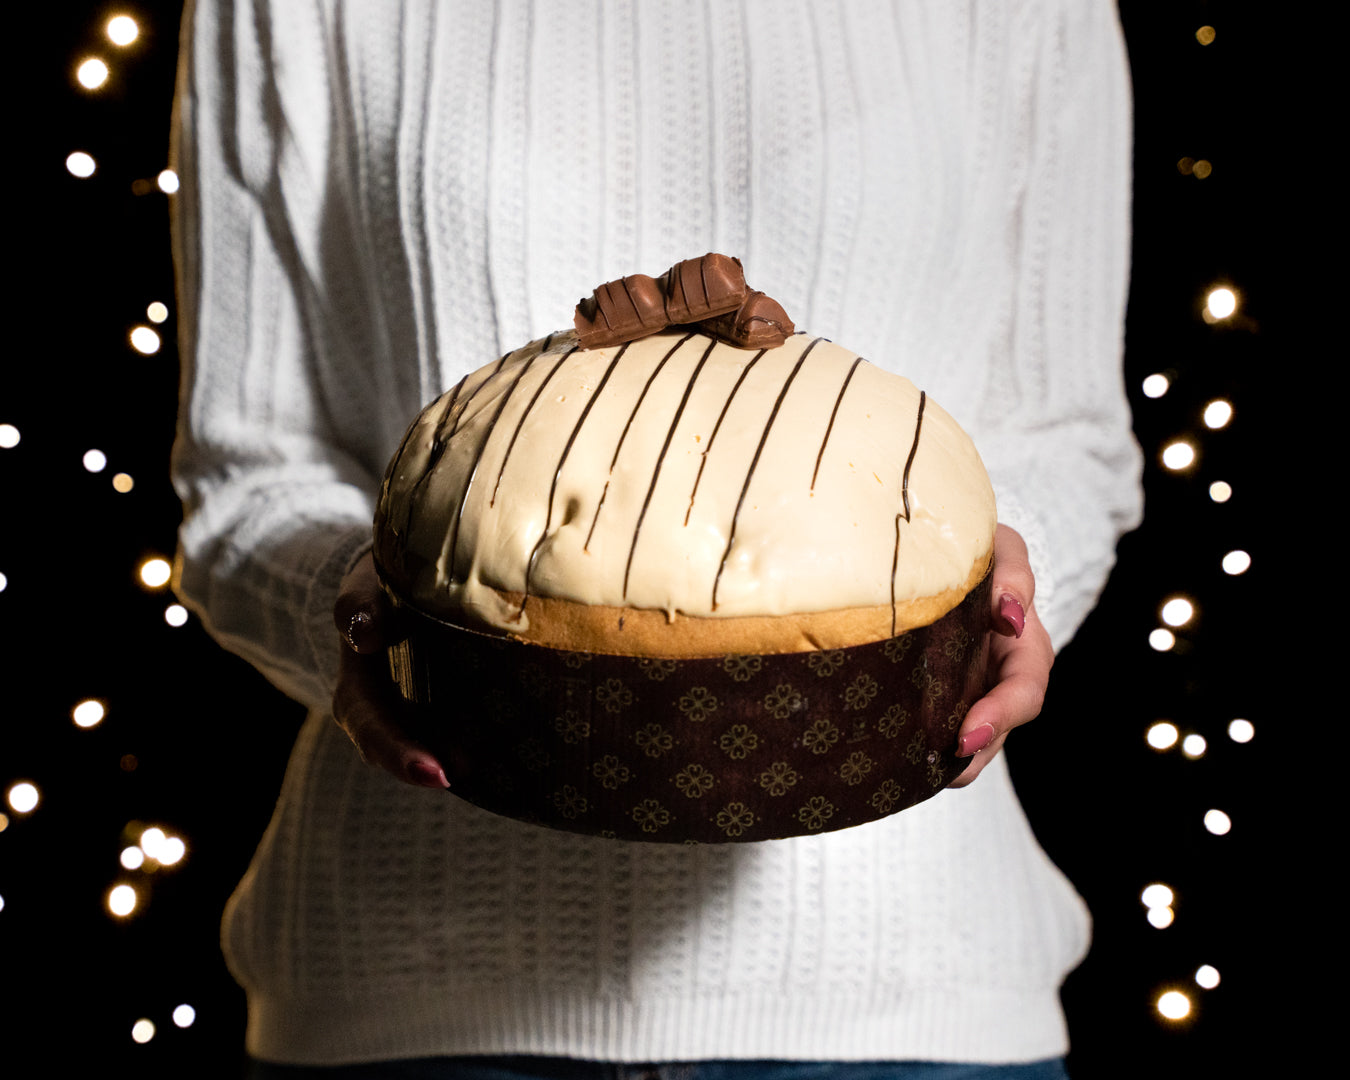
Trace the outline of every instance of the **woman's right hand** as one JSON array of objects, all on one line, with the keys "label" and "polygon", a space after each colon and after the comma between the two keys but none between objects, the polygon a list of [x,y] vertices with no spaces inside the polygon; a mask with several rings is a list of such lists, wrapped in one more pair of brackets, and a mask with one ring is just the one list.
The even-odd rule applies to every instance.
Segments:
[{"label": "woman's right hand", "polygon": [[398,696],[388,675],[385,650],[392,641],[393,611],[379,584],[371,553],[365,554],[342,580],[334,611],[335,623],[342,642],[337,681],[333,699],[333,716],[354,743],[363,760],[412,785],[444,789],[449,786],[442,765],[426,748],[408,736],[399,718],[406,706]]}]

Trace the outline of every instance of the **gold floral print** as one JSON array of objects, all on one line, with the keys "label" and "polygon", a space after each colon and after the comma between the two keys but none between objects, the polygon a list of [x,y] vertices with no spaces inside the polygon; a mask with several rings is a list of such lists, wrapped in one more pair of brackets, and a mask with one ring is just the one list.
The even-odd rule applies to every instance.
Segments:
[{"label": "gold floral print", "polygon": [[903,794],[902,787],[893,779],[887,779],[869,800],[869,804],[880,814],[890,814],[899,804]]},{"label": "gold floral print", "polygon": [[786,762],[779,761],[771,764],[769,768],[760,774],[758,778],[759,785],[771,796],[781,796],[787,793],[788,789],[795,785],[799,778],[797,772]]},{"label": "gold floral print", "polygon": [[588,720],[583,717],[577,709],[570,708],[565,710],[562,714],[555,718],[554,727],[565,742],[569,744],[575,744],[590,736],[590,725]]},{"label": "gold floral print", "polygon": [[632,704],[634,698],[632,693],[623,683],[620,679],[611,677],[605,680],[603,684],[597,685],[595,692],[597,703],[603,706],[607,712],[617,713],[627,706]]},{"label": "gold floral print", "polygon": [[673,737],[658,723],[650,723],[635,733],[634,740],[647,756],[654,758],[671,749],[673,745]]},{"label": "gold floral print", "polygon": [[913,639],[909,631],[898,636],[888,639],[883,646],[883,652],[887,659],[892,663],[900,662],[908,653],[913,643]]},{"label": "gold floral print", "polygon": [[968,702],[964,700],[958,700],[952,713],[947,717],[946,724],[947,731],[954,734],[960,726],[970,706]]},{"label": "gold floral print", "polygon": [[841,779],[851,786],[859,785],[875,764],[863,751],[854,751],[841,766],[839,774]]},{"label": "gold floral print", "polygon": [[822,829],[834,814],[836,808],[825,796],[817,795],[811,797],[805,805],[798,810],[797,818],[808,830],[815,831]]},{"label": "gold floral print", "polygon": [[971,634],[964,628],[956,625],[944,645],[944,655],[951,659],[959,661],[972,640]]},{"label": "gold floral print", "polygon": [[550,756],[538,739],[529,738],[518,745],[517,752],[523,766],[530,772],[537,772],[547,767],[551,761]]},{"label": "gold floral print", "polygon": [[679,699],[678,706],[688,720],[692,722],[703,722],[718,708],[717,698],[704,686],[694,686]]},{"label": "gold floral print", "polygon": [[588,805],[587,799],[572,785],[564,785],[562,789],[554,793],[553,798],[554,805],[565,818],[571,820],[586,812]]},{"label": "gold floral print", "polygon": [[923,730],[916,730],[905,749],[905,757],[912,764],[918,764],[927,752],[926,738]]},{"label": "gold floral print", "polygon": [[890,706],[878,721],[878,732],[888,739],[893,739],[899,736],[900,732],[908,721],[909,717],[908,711],[898,704]]},{"label": "gold floral print", "polygon": [[946,779],[942,765],[941,757],[935,752],[931,752],[928,756],[928,783],[935,789],[942,787]]},{"label": "gold floral print", "polygon": [[715,779],[712,773],[703,766],[696,763],[691,763],[675,776],[675,783],[678,789],[688,798],[700,798],[711,790],[714,785]]},{"label": "gold floral print", "polygon": [[837,742],[840,736],[839,730],[832,722],[825,718],[818,718],[805,732],[802,737],[802,745],[814,754],[824,754]]},{"label": "gold floral print", "polygon": [[603,786],[610,790],[615,790],[622,783],[626,783],[631,777],[631,771],[614,755],[606,755],[592,765],[592,773]]},{"label": "gold floral print", "polygon": [[592,654],[585,652],[580,652],[564,651],[562,654],[563,663],[568,667],[574,669],[579,669],[592,661]]},{"label": "gold floral print", "polygon": [[879,685],[876,680],[866,673],[861,673],[844,692],[845,710],[860,710],[866,708],[879,691]]},{"label": "gold floral print", "polygon": [[753,812],[741,802],[731,802],[717,814],[716,825],[729,837],[739,837],[756,822],[756,818]]},{"label": "gold floral print", "polygon": [[658,800],[653,798],[643,799],[641,804],[634,807],[631,813],[632,818],[641,828],[644,832],[653,833],[671,821],[671,814],[662,807]]},{"label": "gold floral print", "polygon": [[845,664],[845,654],[843,650],[831,650],[814,652],[808,655],[807,662],[808,666],[816,676],[822,678],[832,676]]},{"label": "gold floral print", "polygon": [[764,699],[764,708],[773,716],[778,719],[785,719],[793,713],[801,710],[805,703],[801,695],[789,684],[778,684],[773,691],[766,695]]},{"label": "gold floral print", "polygon": [[762,658],[757,655],[731,655],[724,658],[723,667],[727,674],[734,680],[738,682],[744,682],[749,680],[760,672],[762,665]]},{"label": "gold floral print", "polygon": [[720,737],[719,746],[731,759],[742,759],[758,747],[758,737],[746,724],[735,724]]},{"label": "gold floral print", "polygon": [[652,658],[644,658],[639,660],[639,667],[650,680],[661,681],[678,669],[679,665],[678,661],[672,659]]},{"label": "gold floral print", "polygon": [[520,681],[526,692],[534,699],[542,699],[548,696],[553,686],[553,682],[548,672],[540,665],[536,663],[526,663],[520,669]]},{"label": "gold floral print", "polygon": [[924,697],[925,706],[932,707],[944,695],[945,689],[942,683],[932,676],[925,662],[916,667],[911,674],[910,680],[914,686],[920,690]]}]

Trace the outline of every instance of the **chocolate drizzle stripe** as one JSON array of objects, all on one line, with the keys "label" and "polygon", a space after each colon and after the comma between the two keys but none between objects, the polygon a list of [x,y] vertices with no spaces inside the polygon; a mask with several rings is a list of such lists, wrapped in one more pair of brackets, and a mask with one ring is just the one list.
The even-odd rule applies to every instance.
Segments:
[{"label": "chocolate drizzle stripe", "polygon": [[554,364],[535,391],[525,409],[519,418],[506,448],[493,489],[494,500],[514,447],[526,420],[545,388],[563,364],[571,355],[579,350],[579,346],[574,345],[565,352]]},{"label": "chocolate drizzle stripe", "polygon": [[626,564],[623,585],[623,599],[627,599],[629,578],[640,531],[652,498],[661,470],[665,458],[696,381],[711,354],[717,345],[717,341],[711,341],[692,372],[671,422],[653,470],[651,479],[635,526]]},{"label": "chocolate drizzle stripe", "polygon": [[707,444],[702,454],[694,484],[692,488],[684,521],[684,526],[688,524],[703,471],[719,430],[733,400],[749,372],[765,354],[767,350],[761,347],[741,371],[718,416]]},{"label": "chocolate drizzle stripe", "polygon": [[897,612],[897,600],[895,592],[895,580],[898,569],[901,534],[900,522],[902,517],[908,523],[911,519],[911,510],[909,502],[909,481],[911,469],[919,443],[926,400],[926,391],[920,391],[914,434],[902,476],[902,494],[903,512],[896,515],[896,536],[891,577],[892,626],[890,634],[895,635]]},{"label": "chocolate drizzle stripe", "polygon": [[678,349],[694,336],[694,331],[685,334],[664,354],[647,379],[625,423],[614,450],[606,480],[601,496],[597,503],[596,510],[588,533],[585,547],[588,548],[590,539],[593,534],[608,491],[609,482],[634,419],[654,381],[666,364]]},{"label": "chocolate drizzle stripe", "polygon": [[852,363],[840,389],[833,406],[828,424],[818,452],[809,490],[813,492],[823,456],[834,425],[841,402],[857,368],[864,361],[862,357],[858,357]]},{"label": "chocolate drizzle stripe", "polygon": [[776,418],[789,389],[808,356],[818,343],[826,339],[818,337],[812,340],[801,353],[780,390],[764,429],[746,475],[728,532],[728,541],[713,584],[711,609],[716,612],[718,586],[734,543],[737,521],[756,468]]},{"label": "chocolate drizzle stripe", "polygon": [[[524,376],[540,354],[534,354],[516,366],[519,368],[505,394],[501,395],[491,418],[476,447],[464,489],[457,507],[449,545],[449,556],[445,563],[449,569],[449,581],[454,584],[454,570],[457,560],[458,537],[460,532],[464,511],[484,452],[495,431],[497,423]],[[488,506],[495,504],[496,490],[495,486]]]},{"label": "chocolate drizzle stripe", "polygon": [[628,347],[627,342],[620,347],[611,360],[596,388],[587,401],[567,439],[558,461],[550,487],[544,527],[532,550],[527,563],[521,607],[517,617],[523,613],[529,597],[529,580],[539,553],[549,533],[557,486],[564,466],[579,433],[609,379]]},{"label": "chocolate drizzle stripe", "polygon": [[[449,442],[449,438],[453,431],[445,432],[446,421],[453,413],[456,402],[468,378],[466,374],[453,388],[443,411],[433,433],[432,444],[427,464],[414,484],[404,507],[404,518],[402,531],[405,536],[410,530],[415,504],[420,495],[421,491],[432,475]],[[404,441],[405,447],[413,432],[411,428]],[[398,455],[397,461],[402,456],[402,447]]]}]

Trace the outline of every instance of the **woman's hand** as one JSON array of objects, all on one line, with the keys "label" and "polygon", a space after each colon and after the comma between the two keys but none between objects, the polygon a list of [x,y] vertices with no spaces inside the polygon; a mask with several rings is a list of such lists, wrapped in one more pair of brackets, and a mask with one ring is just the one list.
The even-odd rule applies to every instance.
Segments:
[{"label": "woman's hand", "polygon": [[958,756],[974,758],[951,786],[961,787],[971,783],[998,752],[1011,729],[1035,718],[1041,710],[1054,657],[1050,640],[1034,609],[1035,584],[1024,541],[1016,531],[999,523],[996,530],[992,598],[995,635],[992,639],[989,662],[991,688],[967,713],[958,736]]},{"label": "woman's hand", "polygon": [[384,652],[392,640],[393,612],[378,582],[371,554],[367,553],[343,579],[333,614],[343,644],[333,702],[334,717],[354,743],[364,761],[385,770],[401,780],[417,786],[443,788],[449,787],[442,767],[433,755],[406,734],[398,716],[404,706],[389,680]]}]

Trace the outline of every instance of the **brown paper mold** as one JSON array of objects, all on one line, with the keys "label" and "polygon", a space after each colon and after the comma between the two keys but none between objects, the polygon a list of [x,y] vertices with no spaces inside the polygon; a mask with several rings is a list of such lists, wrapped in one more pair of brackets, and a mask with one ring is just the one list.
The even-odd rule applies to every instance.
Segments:
[{"label": "brown paper mold", "polygon": [[990,622],[990,579],[988,575],[958,606],[933,624],[875,643],[827,651],[672,660],[570,652],[477,633],[407,612],[408,637],[390,651],[391,671],[415,718],[416,733],[443,762],[453,793],[491,812],[558,829],[628,840],[713,843],[754,841],[837,830],[888,816],[933,796],[955,778],[967,763],[955,756],[956,734],[966,711],[983,694]]}]

